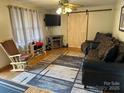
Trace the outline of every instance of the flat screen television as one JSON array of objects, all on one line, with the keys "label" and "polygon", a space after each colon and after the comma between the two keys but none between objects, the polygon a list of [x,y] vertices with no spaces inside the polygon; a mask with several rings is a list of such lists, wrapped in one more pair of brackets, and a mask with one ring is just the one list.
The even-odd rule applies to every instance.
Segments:
[{"label": "flat screen television", "polygon": [[50,14],[45,14],[45,19],[44,19],[46,27],[47,26],[60,26],[61,24],[61,16],[60,15]]}]

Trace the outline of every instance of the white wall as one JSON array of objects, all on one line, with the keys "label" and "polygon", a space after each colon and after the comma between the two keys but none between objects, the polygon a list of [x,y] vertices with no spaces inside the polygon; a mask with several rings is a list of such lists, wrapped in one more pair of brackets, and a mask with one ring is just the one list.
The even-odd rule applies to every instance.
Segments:
[{"label": "white wall", "polygon": [[122,41],[124,41],[124,32],[120,31],[119,30],[119,25],[120,17],[121,7],[124,6],[124,0],[118,0],[115,10],[115,20],[113,28],[113,36],[121,40]]},{"label": "white wall", "polygon": [[[13,5],[26,8],[37,9],[37,7],[33,6],[35,5],[21,3],[16,1],[17,0],[1,0],[0,5],[0,42],[8,39],[12,38],[11,29],[11,25],[10,21],[9,12],[7,6],[8,5]],[[1,68],[9,64],[10,62],[9,58],[7,57],[5,53],[0,46],[0,68]]]},{"label": "white wall", "polygon": [[[0,41],[2,41],[8,39],[12,37],[11,32],[11,27],[10,22],[8,9],[6,5],[6,4],[5,0],[4,2],[1,2],[0,5]],[[0,65],[1,63],[0,68],[1,68],[9,64],[9,62],[10,62],[8,57],[7,57],[5,53],[0,46]]]},{"label": "white wall", "polygon": [[8,65],[10,62],[9,58],[7,56],[1,47],[0,48],[0,68],[2,68]]},{"label": "white wall", "polygon": [[113,17],[114,19],[113,13],[114,15],[113,11],[101,11],[97,12],[90,12],[89,15],[89,23],[88,36],[88,40],[93,40],[97,32],[108,33],[112,33],[113,23]]},{"label": "white wall", "polygon": [[11,32],[11,27],[10,22],[8,9],[5,2],[1,2],[0,5],[0,41],[7,39],[12,37],[11,33],[10,30]]}]

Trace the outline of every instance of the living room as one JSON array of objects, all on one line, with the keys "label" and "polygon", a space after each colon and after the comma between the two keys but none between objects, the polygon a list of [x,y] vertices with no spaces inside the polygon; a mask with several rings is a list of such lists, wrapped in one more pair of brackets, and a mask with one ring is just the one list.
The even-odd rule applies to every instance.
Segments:
[{"label": "living room", "polygon": [[[72,7],[72,12],[59,15],[55,11],[64,4],[58,1],[60,0],[54,0],[53,2],[49,0],[44,1],[40,0],[34,1],[36,0],[30,0],[26,1],[22,0],[3,0],[0,4],[0,42],[7,40],[13,39],[18,47],[21,51],[28,50],[27,46],[23,48],[21,47],[29,43],[33,44],[35,40],[41,40],[40,44],[42,45],[42,51],[37,50],[36,57],[34,51],[32,52],[33,56],[31,60],[32,66],[28,68],[28,71],[17,71],[13,68],[9,57],[3,48],[4,47],[0,47],[0,55],[1,63],[0,67],[1,89],[3,89],[3,92],[0,92],[1,93],[53,93],[51,92],[60,93],[101,93],[102,91],[98,89],[94,88],[94,84],[90,89],[90,87],[84,88],[84,85],[82,85],[82,76],[80,81],[80,75],[82,63],[84,56],[86,56],[84,51],[82,52],[80,48],[82,43],[88,40],[93,40],[96,36],[97,32],[103,33],[108,34],[106,33],[111,33],[113,37],[114,37],[120,41],[124,41],[123,36],[124,38],[123,27],[123,21],[119,21],[121,19],[123,20],[123,10],[121,14],[121,10],[124,2],[120,0],[119,1],[115,0],[98,1],[98,0],[93,1],[89,0],[81,0],[77,1],[73,0],[68,0],[70,1],[65,3],[73,3],[77,5],[75,10]],[[21,33],[25,31],[25,25],[21,31],[18,35],[23,38],[17,39],[17,30],[22,29],[20,28],[15,30],[21,23],[19,20],[24,17],[25,17],[22,22],[23,25],[26,24],[26,20],[30,20],[28,24],[30,26],[34,25],[33,30],[37,30],[36,33],[30,33],[31,29],[24,34],[23,37]],[[60,24],[57,24],[57,26],[47,26],[46,21],[46,14],[51,15],[49,14],[60,17]],[[17,91],[8,90],[9,92],[4,91],[4,87],[3,82],[9,84],[15,87],[14,90],[19,90],[15,86],[24,90]],[[119,90],[113,93],[124,93]],[[29,41],[24,40],[25,36]],[[54,38],[57,42],[52,42]],[[106,81],[105,84],[111,83]],[[32,12],[30,17],[30,15],[30,11],[34,11]],[[33,19],[33,23],[30,19]],[[71,59],[72,63],[69,63]],[[6,79],[10,81],[8,83]],[[104,92],[107,93],[106,89]],[[61,1],[67,1],[63,0]],[[38,43],[40,42],[35,42]],[[9,71],[12,70],[14,71]],[[78,77],[79,74],[79,79]],[[33,35],[34,34],[34,38]]]}]

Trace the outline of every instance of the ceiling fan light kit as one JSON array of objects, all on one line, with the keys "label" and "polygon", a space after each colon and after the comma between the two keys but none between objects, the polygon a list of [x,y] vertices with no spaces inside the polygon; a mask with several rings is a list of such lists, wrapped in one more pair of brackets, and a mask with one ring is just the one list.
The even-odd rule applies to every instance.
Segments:
[{"label": "ceiling fan light kit", "polygon": [[67,0],[60,0],[59,2],[59,6],[60,6],[56,11],[57,14],[64,14],[72,12],[73,9],[74,11],[77,7],[81,6],[80,5],[69,3],[69,1]]},{"label": "ceiling fan light kit", "polygon": [[64,14],[72,12],[72,9],[68,7],[59,7],[56,12],[58,14]]}]

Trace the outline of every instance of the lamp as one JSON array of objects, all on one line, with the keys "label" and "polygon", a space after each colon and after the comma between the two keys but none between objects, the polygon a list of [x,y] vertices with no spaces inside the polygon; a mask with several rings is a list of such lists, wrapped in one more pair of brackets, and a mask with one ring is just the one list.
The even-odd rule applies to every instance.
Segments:
[{"label": "lamp", "polygon": [[69,7],[62,6],[58,8],[56,12],[58,14],[64,14],[72,12],[72,9]]}]

